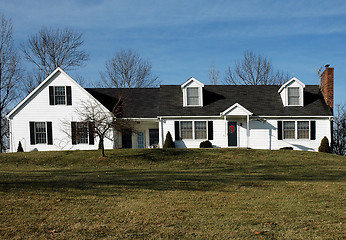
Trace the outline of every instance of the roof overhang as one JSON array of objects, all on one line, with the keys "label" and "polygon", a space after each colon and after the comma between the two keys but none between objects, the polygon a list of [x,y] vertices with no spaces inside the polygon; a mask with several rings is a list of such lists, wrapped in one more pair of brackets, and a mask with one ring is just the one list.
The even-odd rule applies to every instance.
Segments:
[{"label": "roof overhang", "polygon": [[244,107],[238,103],[235,103],[235,104],[228,108],[224,111],[220,113],[220,116],[249,116],[254,114],[248,110]]}]

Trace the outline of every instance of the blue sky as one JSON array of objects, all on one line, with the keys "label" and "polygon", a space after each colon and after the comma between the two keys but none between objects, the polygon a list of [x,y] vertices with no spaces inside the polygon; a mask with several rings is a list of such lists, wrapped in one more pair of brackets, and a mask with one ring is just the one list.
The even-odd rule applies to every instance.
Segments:
[{"label": "blue sky", "polygon": [[274,0],[212,1],[196,0],[172,1],[136,0],[119,1],[63,0],[58,1],[38,0],[25,1],[13,0],[0,0],[0,12],[11,18],[14,26],[14,36],[17,44],[26,41],[28,35],[35,33],[43,26],[54,27],[70,27],[83,33],[85,43],[84,48],[90,55],[90,59],[84,67],[69,73],[72,77],[80,74],[87,82],[99,82],[100,78],[99,72],[104,70],[105,61],[114,55],[120,49],[133,49],[152,62],[153,70],[163,84],[180,84],[192,76],[208,85],[208,71],[212,61],[220,71],[220,82],[224,77],[226,68],[241,58],[244,51],[250,49],[257,53],[269,57],[276,68],[288,72],[306,84],[319,84],[317,73],[319,67],[329,64],[335,68],[335,103],[342,103],[346,101],[346,0],[308,0]]}]

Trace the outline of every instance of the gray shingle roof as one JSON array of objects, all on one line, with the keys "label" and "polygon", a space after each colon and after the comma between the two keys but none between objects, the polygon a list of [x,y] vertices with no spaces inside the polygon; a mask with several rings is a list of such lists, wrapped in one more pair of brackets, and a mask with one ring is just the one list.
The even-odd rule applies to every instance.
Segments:
[{"label": "gray shingle roof", "polygon": [[232,85],[227,86],[221,85],[205,85],[203,92],[204,98],[203,97],[204,107],[182,107],[182,93],[180,85],[163,85],[158,88],[126,89],[96,88],[85,89],[109,109],[112,109],[112,102],[115,102],[117,97],[122,95],[125,96],[125,117],[154,118],[158,116],[217,116],[231,106],[236,103],[240,104],[251,112],[256,116],[332,116],[331,110],[325,103],[320,91],[318,85],[306,85],[304,92],[304,107],[284,107],[281,100],[278,90],[281,86],[246,86],[240,85],[236,86]]}]

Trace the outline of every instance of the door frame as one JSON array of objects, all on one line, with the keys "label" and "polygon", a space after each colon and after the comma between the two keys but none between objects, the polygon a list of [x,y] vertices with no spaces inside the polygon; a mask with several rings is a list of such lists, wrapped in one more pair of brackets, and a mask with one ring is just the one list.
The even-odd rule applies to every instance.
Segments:
[{"label": "door frame", "polygon": [[[239,147],[239,131],[238,120],[227,120],[227,146],[230,148],[235,148]],[[229,123],[232,122],[236,123],[236,132],[237,136],[236,137],[237,145],[235,146],[229,146]]]}]

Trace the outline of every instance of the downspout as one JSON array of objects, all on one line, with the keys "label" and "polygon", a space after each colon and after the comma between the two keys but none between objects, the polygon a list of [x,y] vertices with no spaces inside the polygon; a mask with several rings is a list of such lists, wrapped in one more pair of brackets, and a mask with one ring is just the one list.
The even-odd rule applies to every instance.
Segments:
[{"label": "downspout", "polygon": [[247,148],[249,148],[249,137],[250,133],[249,124],[249,115],[247,115]]}]

